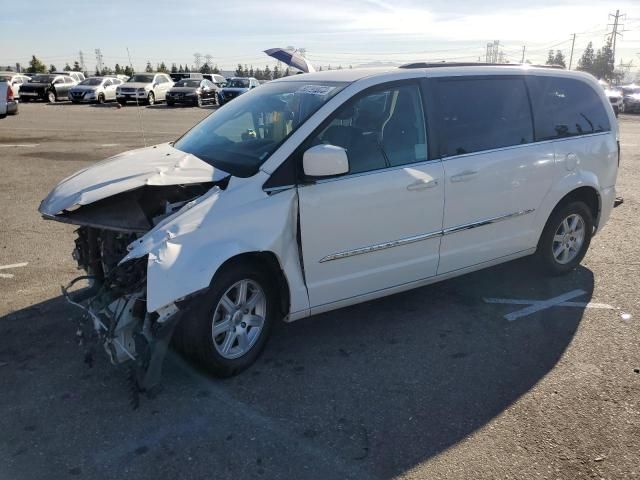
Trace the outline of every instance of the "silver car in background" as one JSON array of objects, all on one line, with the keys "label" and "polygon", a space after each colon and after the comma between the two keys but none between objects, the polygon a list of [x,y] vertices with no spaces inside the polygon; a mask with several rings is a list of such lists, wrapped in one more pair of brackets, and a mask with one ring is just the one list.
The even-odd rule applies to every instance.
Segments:
[{"label": "silver car in background", "polygon": [[174,83],[171,79],[168,74],[160,73],[136,73],[126,82],[116,88],[116,100],[123,106],[130,101],[141,104],[153,105],[158,101],[164,101],[168,90],[173,87]]},{"label": "silver car in background", "polygon": [[116,90],[118,86],[122,85],[123,81],[118,78],[112,77],[90,77],[79,84],[71,88],[69,92],[69,98],[74,103],[79,103],[84,102],[101,104],[107,101],[116,101]]}]

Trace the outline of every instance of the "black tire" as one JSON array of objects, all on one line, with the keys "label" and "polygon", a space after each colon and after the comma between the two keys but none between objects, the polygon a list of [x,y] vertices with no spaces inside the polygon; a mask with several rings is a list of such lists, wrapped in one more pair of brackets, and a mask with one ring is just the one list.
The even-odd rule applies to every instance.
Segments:
[{"label": "black tire", "polygon": [[0,119],[5,119],[7,116],[7,114],[0,114]]},{"label": "black tire", "polygon": [[202,107],[203,103],[202,96],[197,94],[196,99],[194,103],[194,106],[198,107]]},{"label": "black tire", "polygon": [[149,92],[146,102],[147,104],[151,106],[155,104],[155,96],[153,92]]},{"label": "black tire", "polygon": [[125,100],[117,100],[117,101],[120,105],[124,107],[125,105],[126,107],[127,101]]},{"label": "black tire", "polygon": [[97,101],[98,104],[104,104],[105,102],[105,98],[103,94],[101,92],[98,96]]},{"label": "black tire", "polygon": [[[253,364],[263,350],[278,312],[276,291],[274,289],[274,283],[267,273],[254,264],[242,261],[231,263],[215,275],[207,292],[193,300],[195,302],[178,326],[177,338],[177,345],[189,358],[198,362],[214,376],[224,378],[238,374]],[[243,355],[232,359],[226,358],[219,353],[214,344],[212,333],[215,310],[223,295],[235,284],[245,278],[256,283],[261,287],[266,299],[266,304],[264,322],[255,342]]]},{"label": "black tire", "polygon": [[[536,255],[539,260],[542,267],[547,273],[556,276],[565,274],[575,269],[584,257],[589,247],[593,232],[593,217],[590,209],[584,202],[578,201],[572,201],[560,205],[553,211],[546,224],[538,244]],[[561,249],[564,244],[554,239],[564,220],[575,215],[582,219],[584,228],[584,237],[580,246],[577,251],[571,259],[565,263],[561,263],[554,254],[554,248]],[[571,241],[570,234],[566,241]],[[567,237],[567,233],[563,236]]]},{"label": "black tire", "polygon": [[51,90],[49,91],[48,91],[46,95],[46,99],[48,102],[49,103],[55,103],[57,100],[57,96],[55,92],[56,91]]}]

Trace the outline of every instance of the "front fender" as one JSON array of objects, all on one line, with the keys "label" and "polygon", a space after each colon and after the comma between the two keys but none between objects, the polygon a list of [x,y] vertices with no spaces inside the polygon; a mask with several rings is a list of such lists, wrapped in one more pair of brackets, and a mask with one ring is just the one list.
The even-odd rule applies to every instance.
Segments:
[{"label": "front fender", "polygon": [[269,196],[260,188],[265,179],[255,177],[267,176],[261,172],[250,179],[240,179],[232,178],[226,190],[216,190],[202,197],[169,220],[162,223],[132,245],[132,250],[123,261],[148,254],[147,283],[147,311],[153,312],[188,295],[207,288],[216,272],[224,262],[242,253],[270,252],[275,255],[285,275],[290,289],[290,311],[295,312],[308,309],[308,298],[302,275],[296,236],[298,208],[297,192],[294,188]]}]

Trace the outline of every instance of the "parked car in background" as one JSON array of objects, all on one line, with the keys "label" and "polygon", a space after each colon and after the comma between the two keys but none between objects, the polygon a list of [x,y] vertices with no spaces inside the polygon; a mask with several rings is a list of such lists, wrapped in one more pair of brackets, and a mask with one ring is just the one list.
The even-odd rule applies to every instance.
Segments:
[{"label": "parked car in background", "polygon": [[165,100],[167,91],[172,87],[174,83],[168,75],[163,73],[136,73],[126,82],[116,88],[116,100],[123,106],[130,102],[142,103],[152,105],[157,102]]},{"label": "parked car in background", "polygon": [[79,103],[83,102],[92,103],[103,103],[107,101],[116,101],[116,88],[124,82],[118,78],[112,77],[99,77],[91,77],[85,80],[71,88],[69,94],[70,98],[73,103]]},{"label": "parked car in background", "polygon": [[203,78],[204,78],[210,81],[219,87],[222,88],[226,85],[227,81],[225,77],[219,74],[203,74]]},{"label": "parked car in background", "polygon": [[75,79],[68,75],[52,74],[35,74],[28,83],[21,85],[21,101],[26,102],[39,99],[53,103],[57,101],[68,99],[70,89],[78,83]]},{"label": "parked car in background", "polygon": [[0,119],[4,119],[8,115],[14,115],[18,113],[18,104],[16,100],[12,89],[12,85],[8,82],[4,81],[0,81]]},{"label": "parked car in background", "polygon": [[609,100],[611,104],[616,116],[623,110],[623,94],[620,88],[615,88],[613,87],[605,81],[599,80],[598,82],[605,92],[605,94]]},{"label": "parked car in background", "polygon": [[80,83],[86,79],[85,75],[81,72],[71,71],[58,71],[54,72],[50,72],[57,75],[67,75],[73,78],[76,82]]},{"label": "parked car in background", "polygon": [[221,105],[258,86],[260,86],[258,80],[252,77],[233,77],[228,79],[224,88],[222,88],[218,94],[219,98],[219,104]]},{"label": "parked car in background", "polygon": [[276,320],[291,321],[433,283],[535,253],[537,266],[556,276],[575,270],[588,250],[593,235],[604,228],[614,206],[620,150],[618,124],[604,92],[591,75],[579,72],[526,66],[411,64],[400,68],[334,70],[281,78],[251,91],[200,122],[176,141],[131,151],[97,163],[60,182],[41,203],[39,211],[47,219],[78,225],[74,257],[92,278],[91,288],[66,296],[87,313],[113,363],[124,363],[134,368],[141,389],[153,388],[160,377],[158,367],[174,330],[177,345],[216,376],[232,376],[250,366],[260,354]]},{"label": "parked car in background", "polygon": [[182,79],[200,79],[204,78],[204,74],[197,72],[183,72],[181,73],[170,73],[169,75],[171,79],[175,82],[176,82]]},{"label": "parked car in background", "polygon": [[218,94],[219,88],[212,82],[206,79],[184,79],[175,83],[173,87],[168,90],[166,97],[167,106],[172,106],[176,104],[187,104],[200,107],[204,104],[217,104]]},{"label": "parked car in background", "polygon": [[622,86],[620,87],[623,95],[623,102],[622,111],[626,113],[636,112],[640,111],[640,85],[630,84],[631,85]]},{"label": "parked car in background", "polygon": [[20,97],[20,90],[23,83],[30,81],[30,77],[20,73],[12,72],[0,72],[0,82],[6,82],[10,85],[13,92],[13,95],[16,99]]}]

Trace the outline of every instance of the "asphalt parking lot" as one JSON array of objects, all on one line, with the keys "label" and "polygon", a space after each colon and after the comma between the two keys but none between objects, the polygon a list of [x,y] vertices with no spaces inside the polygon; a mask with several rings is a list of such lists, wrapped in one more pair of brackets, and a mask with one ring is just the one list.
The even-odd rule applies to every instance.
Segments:
[{"label": "asphalt parking lot", "polygon": [[[640,477],[640,240],[640,115],[620,116],[622,159],[617,188],[626,201],[594,239],[583,266],[568,276],[550,279],[541,275],[527,258],[424,288],[288,324],[279,324],[258,363],[238,377],[222,381],[208,377],[173,353],[165,364],[162,392],[155,399],[144,399],[135,412],[129,405],[125,375],[100,355],[91,369],[85,364],[75,339],[77,311],[60,298],[60,287],[78,274],[71,253],[74,227],[42,220],[36,210],[40,201],[60,179],[98,160],[132,148],[173,140],[214,108],[126,107],[31,103],[20,105],[20,115],[0,121],[0,428],[0,480],[67,478],[366,479],[414,478],[621,479]],[[574,291],[569,303],[546,307],[535,302],[553,299]],[[528,306],[535,312],[520,316],[515,313]]]}]

